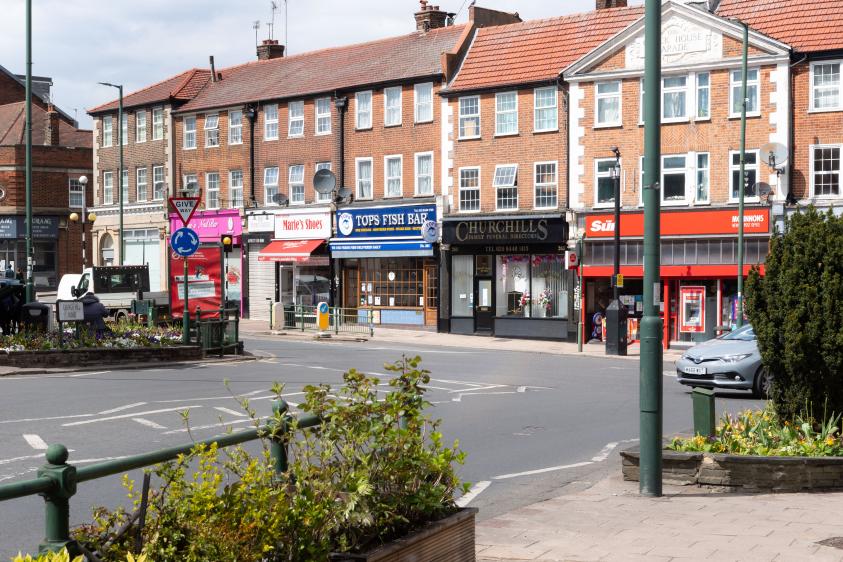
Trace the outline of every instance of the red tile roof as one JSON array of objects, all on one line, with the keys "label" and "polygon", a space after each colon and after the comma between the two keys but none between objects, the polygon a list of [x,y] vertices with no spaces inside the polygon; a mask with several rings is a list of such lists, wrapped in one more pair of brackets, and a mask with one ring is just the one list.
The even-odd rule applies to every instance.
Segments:
[{"label": "red tile roof", "polygon": [[193,100],[181,107],[178,111],[193,111],[258,101],[306,96],[336,90],[442,74],[441,55],[454,49],[466,26],[462,24],[375,41],[321,50],[270,60],[253,62],[223,70],[223,80],[209,83]]},{"label": "red tile roof", "polygon": [[832,50],[843,49],[843,0],[723,0],[717,10],[717,14],[722,17],[735,17],[747,22],[751,28],[787,44],[797,51],[805,53]]},{"label": "red tile roof", "polygon": [[[174,100],[185,101],[192,99],[210,81],[211,75],[210,70],[204,69],[191,69],[152,85],[124,96],[123,101],[124,108],[135,107]],[[119,101],[115,100],[88,110],[89,115],[111,111],[118,109]]]},{"label": "red tile roof", "polygon": [[643,13],[641,6],[598,10],[586,13],[480,29],[456,78],[449,87],[447,91],[465,91],[516,84],[555,80],[566,67],[641,17]]},{"label": "red tile roof", "polygon": [[[17,145],[25,143],[25,102],[18,102],[0,105],[0,145]],[[91,131],[78,129],[59,116],[59,145],[67,147],[91,148],[93,139]],[[33,104],[32,109],[33,126],[32,131],[32,139],[33,145],[44,145],[45,136],[47,113],[44,109],[37,105]]]}]

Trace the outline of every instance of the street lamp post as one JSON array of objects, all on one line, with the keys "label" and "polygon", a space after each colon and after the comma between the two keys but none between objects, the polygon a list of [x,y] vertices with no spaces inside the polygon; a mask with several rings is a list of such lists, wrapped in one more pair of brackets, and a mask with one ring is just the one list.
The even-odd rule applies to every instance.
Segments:
[{"label": "street lamp post", "polygon": [[32,302],[35,296],[34,292],[32,230],[33,215],[32,202],[32,37],[32,5],[31,0],[26,0],[26,68],[25,91],[25,199],[26,214],[25,229],[26,242],[25,246],[26,252],[26,302]]},{"label": "street lamp post", "polygon": [[615,164],[610,170],[610,175],[613,183],[614,209],[614,264],[612,280],[613,298],[606,311],[606,344],[605,351],[607,355],[627,356],[627,313],[626,308],[620,301],[619,291],[622,286],[622,278],[620,274],[620,215],[621,201],[620,178],[621,171],[620,164],[620,153],[618,147],[612,147],[616,160]]},{"label": "street lamp post", "polygon": [[738,182],[739,196],[738,245],[737,298],[736,308],[737,312],[736,325],[740,328],[743,324],[743,292],[744,260],[744,202],[747,180],[745,165],[746,138],[747,84],[748,34],[748,25],[744,22],[740,22],[743,28],[742,64],[741,107],[740,152],[740,172]]},{"label": "street lamp post", "polygon": [[124,265],[124,210],[123,161],[123,136],[122,132],[123,116],[123,86],[110,83],[100,82],[101,85],[112,87],[118,89],[119,94],[118,113],[118,131],[117,138],[119,153],[118,176],[118,181],[119,191],[118,195],[119,207],[119,265]]}]

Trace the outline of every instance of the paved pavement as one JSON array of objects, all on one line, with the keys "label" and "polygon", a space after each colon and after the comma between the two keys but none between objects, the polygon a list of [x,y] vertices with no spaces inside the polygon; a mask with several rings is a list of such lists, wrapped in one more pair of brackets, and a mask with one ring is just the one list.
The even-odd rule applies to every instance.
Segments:
[{"label": "paved pavement", "polygon": [[665,486],[662,498],[648,498],[638,495],[638,482],[624,482],[620,475],[620,463],[616,462],[616,470],[592,487],[556,497],[478,523],[476,539],[479,562],[520,561],[688,561],[693,560],[740,561],[843,561],[843,550],[817,543],[843,535],[843,493],[755,494],[734,494],[710,491],[693,486]]}]

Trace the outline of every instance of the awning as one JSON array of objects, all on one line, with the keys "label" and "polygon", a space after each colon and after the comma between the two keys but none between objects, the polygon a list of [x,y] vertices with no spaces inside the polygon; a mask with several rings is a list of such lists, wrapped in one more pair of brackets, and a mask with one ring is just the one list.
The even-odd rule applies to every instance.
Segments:
[{"label": "awning", "polygon": [[265,262],[305,262],[309,260],[313,251],[325,242],[318,239],[316,240],[274,240],[258,253],[258,261]]},{"label": "awning", "polygon": [[379,257],[426,257],[433,256],[433,244],[422,241],[404,240],[392,241],[330,242],[330,249],[333,258],[356,258]]}]

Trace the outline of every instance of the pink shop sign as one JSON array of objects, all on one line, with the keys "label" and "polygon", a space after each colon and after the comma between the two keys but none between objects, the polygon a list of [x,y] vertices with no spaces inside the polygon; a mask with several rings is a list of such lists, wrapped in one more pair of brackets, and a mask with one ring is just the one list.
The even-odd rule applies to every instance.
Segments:
[{"label": "pink shop sign", "polygon": [[[242,234],[242,223],[238,209],[215,211],[201,211],[194,214],[187,226],[197,232],[201,240],[218,242],[221,236],[227,234],[235,238],[235,243]],[[183,226],[179,217],[171,212],[170,217],[170,228],[172,233]]]}]

